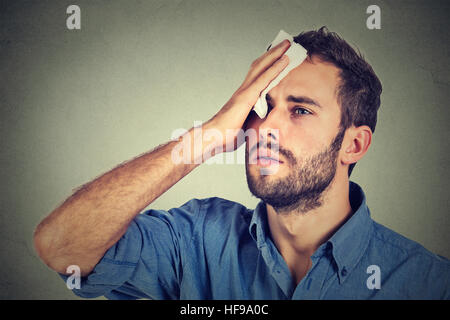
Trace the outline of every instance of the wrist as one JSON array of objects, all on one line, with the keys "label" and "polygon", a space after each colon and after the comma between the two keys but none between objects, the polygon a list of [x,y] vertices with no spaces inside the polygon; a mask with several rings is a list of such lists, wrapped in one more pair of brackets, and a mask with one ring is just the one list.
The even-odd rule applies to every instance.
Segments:
[{"label": "wrist", "polygon": [[188,165],[199,165],[215,155],[221,153],[223,150],[223,142],[222,135],[212,122],[210,121],[203,124],[196,125],[176,139],[176,144],[172,150],[172,161],[176,164],[182,163]]},{"label": "wrist", "polygon": [[213,118],[199,126],[195,127],[191,129],[194,143],[194,160],[197,163],[202,163],[206,161],[214,156],[223,152],[223,142],[224,138],[221,132],[216,125]]}]

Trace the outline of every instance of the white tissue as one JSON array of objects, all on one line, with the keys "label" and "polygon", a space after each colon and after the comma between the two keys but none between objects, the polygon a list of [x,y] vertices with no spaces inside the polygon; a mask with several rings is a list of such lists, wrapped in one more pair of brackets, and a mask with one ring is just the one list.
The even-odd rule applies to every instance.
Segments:
[{"label": "white tissue", "polygon": [[266,116],[268,107],[267,106],[266,98],[266,94],[274,87],[294,68],[301,64],[305,60],[307,56],[307,52],[305,48],[298,44],[293,41],[293,37],[281,29],[276,38],[271,42],[271,47],[273,47],[280,43],[287,38],[290,41],[291,45],[285,53],[289,58],[289,63],[281,73],[269,84],[267,88],[263,90],[255,105],[253,109],[258,115],[260,118],[264,118]]}]

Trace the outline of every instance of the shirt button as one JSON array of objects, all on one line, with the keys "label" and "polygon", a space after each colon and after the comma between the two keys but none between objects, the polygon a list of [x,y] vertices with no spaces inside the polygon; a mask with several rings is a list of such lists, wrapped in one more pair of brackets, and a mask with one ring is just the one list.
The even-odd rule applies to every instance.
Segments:
[{"label": "shirt button", "polygon": [[341,270],[341,274],[344,278],[347,274],[347,271],[345,267],[343,267],[343,269]]}]

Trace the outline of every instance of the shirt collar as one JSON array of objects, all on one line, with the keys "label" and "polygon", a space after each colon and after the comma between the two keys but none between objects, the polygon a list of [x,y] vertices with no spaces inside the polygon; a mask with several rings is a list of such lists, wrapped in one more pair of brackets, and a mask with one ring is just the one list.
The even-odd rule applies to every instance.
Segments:
[{"label": "shirt collar", "polygon": [[268,230],[267,213],[266,206],[264,202],[260,201],[256,207],[253,213],[249,228],[249,231],[252,237],[257,244],[258,248],[260,248],[266,244],[266,235]]},{"label": "shirt collar", "polygon": [[[364,193],[360,186],[350,180],[349,189],[349,196],[351,205],[354,212],[350,218],[337,230],[331,238],[318,249],[314,255],[325,252],[324,248],[331,245],[333,257],[336,263],[338,270],[339,283],[343,283],[348,277],[361,258],[367,248],[372,230],[372,222],[369,209],[366,204],[366,198]],[[265,246],[268,232],[268,227],[266,206],[264,202],[260,201],[254,210],[250,224],[249,231],[253,239],[256,241],[258,248]]]},{"label": "shirt collar", "polygon": [[338,268],[338,278],[342,284],[348,277],[363,255],[368,245],[371,235],[373,224],[370,215],[370,211],[366,204],[366,198],[364,193],[360,186],[354,182],[350,182],[349,196],[351,205],[354,212],[350,218],[345,222],[327,242],[332,244],[332,253]]}]

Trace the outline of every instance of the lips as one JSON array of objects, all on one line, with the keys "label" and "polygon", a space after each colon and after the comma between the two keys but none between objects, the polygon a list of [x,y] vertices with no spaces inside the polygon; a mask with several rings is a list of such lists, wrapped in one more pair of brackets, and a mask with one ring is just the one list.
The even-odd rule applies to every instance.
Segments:
[{"label": "lips", "polygon": [[258,157],[257,160],[257,164],[261,166],[266,166],[279,165],[281,162],[269,157]]},{"label": "lips", "polygon": [[274,153],[270,150],[264,149],[259,149],[255,152],[255,156],[251,159],[254,160],[250,163],[256,163],[261,166],[276,165],[283,163],[283,161],[279,159],[279,154]]}]

